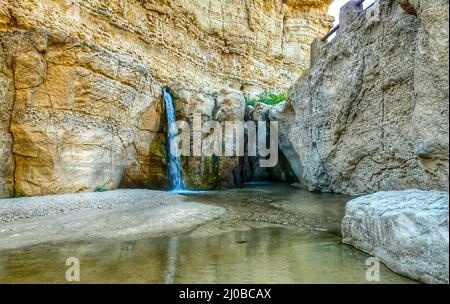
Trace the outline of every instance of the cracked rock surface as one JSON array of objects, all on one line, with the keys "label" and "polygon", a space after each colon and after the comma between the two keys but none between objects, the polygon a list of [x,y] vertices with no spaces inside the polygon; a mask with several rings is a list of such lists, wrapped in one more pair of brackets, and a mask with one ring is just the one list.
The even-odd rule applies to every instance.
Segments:
[{"label": "cracked rock surface", "polygon": [[[314,44],[311,70],[290,88],[288,101],[273,110],[272,116],[280,121],[280,146],[300,181],[311,190],[357,195],[387,190],[400,190],[414,188],[429,190],[448,190],[449,131],[448,22],[449,14],[447,0],[420,1],[398,1],[380,0],[373,6],[375,17],[362,13],[328,44],[317,40]],[[416,7],[415,12],[403,7]]]},{"label": "cracked rock surface", "polygon": [[381,192],[357,198],[347,203],[345,216],[342,223],[343,242],[375,256],[393,270],[412,279],[428,283],[449,283],[449,192],[437,191],[405,190],[407,191],[395,191]]}]

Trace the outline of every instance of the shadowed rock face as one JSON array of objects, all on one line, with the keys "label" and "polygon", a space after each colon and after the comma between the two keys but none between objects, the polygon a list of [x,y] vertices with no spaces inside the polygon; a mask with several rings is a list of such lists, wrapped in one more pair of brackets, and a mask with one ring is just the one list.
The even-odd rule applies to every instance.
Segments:
[{"label": "shadowed rock face", "polygon": [[[237,185],[241,182],[238,178],[240,174],[240,158],[237,156],[197,156],[194,151],[194,133],[200,129],[201,137],[204,141],[209,135],[212,135],[212,130],[206,130],[206,124],[213,121],[218,123],[222,130],[221,140],[224,140],[224,125],[226,121],[236,122],[243,122],[245,113],[245,98],[243,94],[239,92],[224,89],[214,93],[206,93],[201,90],[194,90],[182,83],[175,83],[168,86],[173,96],[176,110],[176,117],[178,121],[186,122],[189,126],[191,143],[189,147],[191,156],[183,155],[182,160],[183,174],[184,180],[188,189],[211,189],[233,187]],[[200,126],[195,126],[194,116],[201,118],[200,122]]]},{"label": "shadowed rock face", "polygon": [[[254,123],[256,136],[258,129],[258,122],[263,121],[267,123],[272,119],[268,113],[275,107],[257,102],[255,107],[246,106],[244,93],[223,89],[213,93],[206,93],[201,90],[194,90],[181,83],[173,83],[168,86],[174,98],[177,120],[187,122],[190,130],[190,147],[191,156],[182,156],[183,174],[187,188],[207,190],[240,187],[244,182],[261,181],[272,181],[293,183],[298,181],[293,174],[289,164],[283,156],[279,154],[277,166],[264,168],[260,166],[260,156],[249,156],[248,149],[249,141],[248,134],[249,130],[245,128],[244,133],[245,156],[236,155],[236,141],[235,133],[231,136],[226,130],[226,123],[242,123],[242,127],[247,122]],[[217,123],[217,127],[221,128],[222,149],[221,156],[195,156],[194,151],[195,132],[202,129],[202,136],[204,140],[213,134],[212,130],[207,128],[209,123]],[[234,156],[226,156],[226,145],[233,145]],[[201,126],[194,129],[195,124],[194,115],[201,116]],[[271,128],[266,128],[268,135]],[[269,141],[270,145],[274,144]]]},{"label": "shadowed rock face", "polygon": [[256,92],[262,88],[277,90],[288,88],[309,66],[309,46],[313,39],[327,32],[331,24],[327,13],[328,1],[222,1],[214,0],[134,1],[130,0],[48,1],[19,1],[7,0],[0,3],[0,197],[91,191],[98,187],[113,189],[119,187],[142,187],[159,188],[167,186],[165,155],[165,139],[161,87],[176,80],[196,90],[200,88],[204,92],[226,90],[233,91]]},{"label": "shadowed rock face", "polygon": [[310,190],[355,194],[369,193],[378,191],[414,188],[448,190],[448,117],[449,105],[448,88],[448,1],[402,1],[401,7],[398,1],[380,0],[378,6],[372,7],[374,14],[361,14],[327,45],[318,40],[314,44],[311,70],[290,89],[289,100],[279,115],[282,122],[281,146],[291,163],[302,183],[306,184]]}]

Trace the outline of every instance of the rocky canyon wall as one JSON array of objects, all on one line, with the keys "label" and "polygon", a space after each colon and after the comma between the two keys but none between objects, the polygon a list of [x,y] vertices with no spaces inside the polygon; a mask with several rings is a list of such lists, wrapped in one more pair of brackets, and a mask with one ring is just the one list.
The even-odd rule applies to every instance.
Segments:
[{"label": "rocky canyon wall", "polygon": [[352,194],[357,194],[388,190],[411,188],[448,190],[449,133],[449,101],[448,0],[423,1],[419,0],[381,0],[340,30],[337,37],[328,44],[319,40],[314,43],[311,70],[290,89],[288,102],[272,111],[271,116],[282,123],[281,146],[300,180],[312,190]]},{"label": "rocky canyon wall", "polygon": [[165,157],[165,127],[161,94],[161,88],[169,83],[181,82],[194,92],[200,91],[203,95],[226,90],[225,96],[235,96],[232,102],[240,102],[244,97],[256,94],[263,89],[282,90],[288,88],[309,66],[310,43],[330,29],[330,20],[326,13],[329,1],[305,0],[231,0],[171,0],[108,0],[69,1],[63,0],[0,0],[0,197],[19,195],[33,195],[113,189],[119,186],[161,188],[167,185]]}]

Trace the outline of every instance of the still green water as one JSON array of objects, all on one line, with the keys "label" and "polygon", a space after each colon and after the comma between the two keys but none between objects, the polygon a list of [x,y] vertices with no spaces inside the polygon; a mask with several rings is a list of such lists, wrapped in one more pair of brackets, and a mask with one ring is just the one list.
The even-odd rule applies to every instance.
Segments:
[{"label": "still green water", "polygon": [[[77,257],[80,261],[80,283],[371,283],[366,280],[366,261],[369,256],[349,246],[341,244],[341,238],[335,226],[341,219],[347,198],[336,196],[311,194],[301,190],[285,186],[259,186],[238,190],[220,191],[189,195],[188,200],[208,202],[239,210],[240,205],[245,215],[256,213],[259,218],[269,211],[258,209],[261,204],[269,210],[283,210],[288,214],[293,213],[305,218],[311,229],[305,230],[290,225],[272,226],[251,225],[251,221],[224,219],[217,223],[211,223],[190,233],[175,236],[129,241],[100,240],[93,242],[79,242],[48,244],[43,244],[31,247],[0,252],[0,283],[66,283],[65,274],[68,267],[65,263],[68,257]],[[398,275],[381,265],[380,270],[380,283],[415,283]],[[282,221],[290,221],[282,216]]]}]

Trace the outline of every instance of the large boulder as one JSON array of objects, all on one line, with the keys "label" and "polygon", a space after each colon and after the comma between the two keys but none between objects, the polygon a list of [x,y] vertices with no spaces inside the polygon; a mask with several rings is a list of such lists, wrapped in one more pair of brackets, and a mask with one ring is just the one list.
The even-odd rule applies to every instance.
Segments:
[{"label": "large boulder", "polygon": [[393,270],[410,278],[427,283],[449,283],[449,192],[439,191],[406,190],[398,191],[380,192],[370,195],[357,198],[349,202],[346,207],[346,213],[342,223],[343,242],[375,256]]}]

